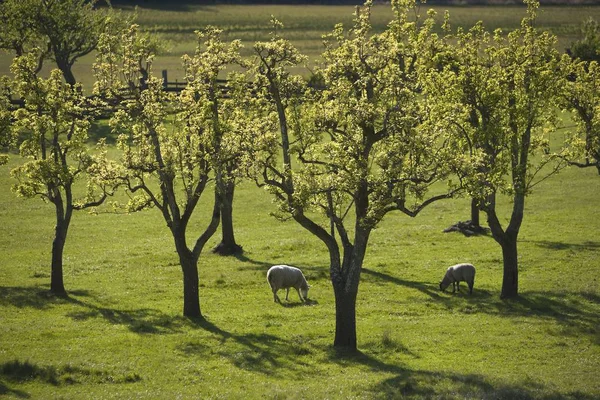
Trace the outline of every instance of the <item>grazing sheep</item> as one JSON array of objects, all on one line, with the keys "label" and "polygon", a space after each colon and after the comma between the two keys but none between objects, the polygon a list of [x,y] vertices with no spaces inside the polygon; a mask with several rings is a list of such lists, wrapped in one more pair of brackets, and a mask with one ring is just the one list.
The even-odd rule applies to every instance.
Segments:
[{"label": "grazing sheep", "polygon": [[460,293],[459,282],[462,281],[466,281],[469,287],[469,294],[473,294],[472,293],[474,282],[475,274],[476,270],[472,264],[464,263],[452,266],[448,268],[445,275],[443,279],[439,284],[440,290],[444,291],[452,282],[453,288],[453,294],[457,289]]},{"label": "grazing sheep", "polygon": [[286,302],[288,299],[289,289],[292,287],[296,289],[302,302],[308,300],[307,296],[309,287],[305,278],[300,269],[286,265],[275,265],[270,268],[267,273],[267,279],[273,293],[275,302],[282,303],[277,295],[277,291],[280,289],[286,289]]}]

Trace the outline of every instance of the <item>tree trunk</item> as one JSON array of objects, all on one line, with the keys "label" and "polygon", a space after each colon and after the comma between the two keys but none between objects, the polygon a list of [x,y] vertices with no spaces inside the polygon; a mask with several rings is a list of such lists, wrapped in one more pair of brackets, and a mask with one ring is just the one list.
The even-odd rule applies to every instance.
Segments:
[{"label": "tree trunk", "polygon": [[478,202],[474,197],[471,201],[471,225],[476,227],[480,227],[480,211],[478,206]]},{"label": "tree trunk", "polygon": [[66,206],[63,202],[61,192],[56,188],[50,188],[49,190],[52,194],[52,201],[55,206],[56,216],[55,235],[52,246],[51,278],[50,291],[54,295],[67,297],[67,293],[64,286],[63,273],[63,254],[69,226],[73,212],[70,186],[67,186],[65,192],[67,197]]},{"label": "tree trunk", "polygon": [[183,274],[183,291],[184,296],[183,315],[190,318],[198,318],[202,317],[199,299],[199,278],[198,274],[197,261],[191,254],[180,254],[180,262]]},{"label": "tree trunk", "polygon": [[198,258],[188,249],[184,233],[182,233],[177,229],[173,229],[173,234],[176,248],[179,258],[183,276],[183,295],[184,299],[183,310],[183,316],[191,318],[198,318],[202,317],[199,299],[199,291]]},{"label": "tree trunk", "polygon": [[55,230],[55,237],[53,241],[52,248],[51,277],[50,291],[55,295],[60,296],[66,296],[67,294],[64,286],[63,271],[63,253],[67,235],[68,225],[63,221],[57,223]]},{"label": "tree trunk", "polygon": [[222,240],[213,250],[213,252],[222,255],[228,255],[241,254],[243,251],[242,247],[237,244],[235,240],[233,224],[233,203],[235,187],[235,182],[231,181],[223,182],[223,194],[220,206],[221,216]]},{"label": "tree trunk", "polygon": [[71,64],[70,66],[69,62],[61,57],[62,58],[56,58],[56,63],[58,68],[61,72],[65,80],[65,82],[71,86],[74,86],[77,82],[75,77],[72,71]]},{"label": "tree trunk", "polygon": [[502,242],[503,264],[503,279],[501,295],[501,299],[506,299],[518,297],[518,269],[517,246],[517,238],[507,234],[503,244]]},{"label": "tree trunk", "polygon": [[520,224],[522,220],[522,212],[524,205],[524,196],[515,196],[513,207],[513,212],[509,226],[505,233],[502,227],[495,210],[495,194],[488,199],[488,204],[485,210],[488,218],[487,220],[494,239],[502,247],[503,261],[503,280],[501,294],[501,299],[513,298],[518,296],[518,269],[517,246],[517,240]]},{"label": "tree trunk", "polygon": [[66,82],[68,84],[71,86],[74,86],[77,82],[75,77],[70,67],[69,67],[62,70],[63,75]]},{"label": "tree trunk", "polygon": [[346,350],[356,351],[357,347],[356,322],[356,302],[357,292],[346,292],[343,287],[341,288],[334,288],[336,307],[336,327],[334,343],[334,347]]},{"label": "tree trunk", "polygon": [[334,347],[352,352],[357,350],[356,317],[356,302],[360,280],[361,271],[366,251],[370,229],[364,229],[357,223],[355,235],[355,240],[354,245],[345,249],[342,273],[342,279],[338,279],[332,280],[336,303],[336,330],[334,342]]}]

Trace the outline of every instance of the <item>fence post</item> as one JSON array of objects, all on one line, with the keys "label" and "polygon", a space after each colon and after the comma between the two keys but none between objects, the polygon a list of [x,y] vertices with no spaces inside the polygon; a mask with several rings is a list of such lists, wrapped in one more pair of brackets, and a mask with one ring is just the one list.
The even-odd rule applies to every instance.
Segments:
[{"label": "fence post", "polygon": [[167,89],[168,85],[168,81],[167,70],[165,69],[163,70],[162,70],[163,88],[165,90]]}]

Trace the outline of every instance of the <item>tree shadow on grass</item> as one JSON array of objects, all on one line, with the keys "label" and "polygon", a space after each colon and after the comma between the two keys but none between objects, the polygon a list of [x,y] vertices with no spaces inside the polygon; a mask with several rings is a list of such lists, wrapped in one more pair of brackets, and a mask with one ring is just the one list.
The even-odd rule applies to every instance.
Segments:
[{"label": "tree shadow on grass", "polygon": [[[41,310],[56,306],[67,304],[72,302],[71,297],[56,296],[50,292],[47,288],[41,286],[25,287],[10,287],[0,286],[0,305],[5,306],[13,306],[19,308],[32,308]],[[84,290],[69,291],[69,295],[73,295],[81,297],[89,296],[89,292]]]},{"label": "tree shadow on grass", "polygon": [[264,261],[260,261],[249,258],[245,253],[240,254],[235,254],[234,257],[239,261],[247,264],[251,264],[251,267],[247,266],[242,266],[237,269],[241,270],[251,270],[262,271],[266,272],[269,268],[275,264]]},{"label": "tree shadow on grass", "polygon": [[410,370],[405,370],[388,379],[383,380],[371,388],[373,398],[390,399],[396,398],[411,399],[434,398],[455,399],[478,398],[482,399],[511,400],[517,399],[524,400],[544,399],[549,400],[589,400],[596,399],[596,396],[579,392],[573,392],[563,393],[552,390],[539,383],[530,380],[526,380],[515,384],[491,381],[483,376],[475,374],[460,374],[447,372]]},{"label": "tree shadow on grass", "polygon": [[501,300],[499,296],[487,290],[475,288],[472,295],[467,294],[464,286],[461,292],[454,295],[439,291],[437,285],[400,279],[391,275],[366,269],[362,271],[368,276],[382,281],[420,291],[445,308],[450,311],[468,314],[481,313],[503,317],[509,317],[521,316],[544,320],[553,320],[562,326],[562,333],[571,336],[577,336],[581,334],[592,335],[596,343],[600,344],[600,296],[591,292],[570,293],[545,291],[541,292],[522,292],[518,298],[509,300]]},{"label": "tree shadow on grass", "polygon": [[[17,359],[0,363],[0,376],[7,381],[19,384],[34,381],[54,386],[69,385],[77,384],[83,382],[90,382],[96,384],[113,383],[131,383],[139,381],[143,379],[136,373],[121,373],[117,371],[113,371],[95,368],[91,368],[76,366],[70,364],[54,366],[55,365],[42,365],[29,361],[21,361]],[[5,394],[13,394],[18,397],[24,398],[28,398],[31,396],[25,392],[15,389],[11,389],[0,379],[0,395]]]},{"label": "tree shadow on grass", "polygon": [[81,302],[76,302],[83,307],[87,307],[87,310],[68,313],[67,316],[78,321],[83,321],[92,318],[102,317],[111,324],[127,326],[130,331],[141,334],[161,334],[176,333],[181,331],[184,324],[183,317],[174,316],[165,314],[158,310],[148,308],[129,310],[122,310],[91,305]]},{"label": "tree shadow on grass", "polygon": [[[240,270],[253,270],[263,272],[266,274],[269,268],[275,265],[281,265],[282,263],[253,260],[246,254],[234,255],[238,261],[249,264],[253,266],[242,266],[237,269]],[[301,269],[303,273],[308,281],[314,280],[329,279],[329,269],[323,267],[317,266],[297,265],[288,263],[287,265]]]},{"label": "tree shadow on grass", "polygon": [[4,395],[8,395],[20,398],[29,398],[31,397],[28,393],[21,390],[15,389],[10,388],[7,384],[0,380],[0,396]]},{"label": "tree shadow on grass", "polygon": [[394,284],[417,290],[434,299],[443,299],[444,297],[437,284],[432,284],[401,279],[392,275],[368,269],[364,268],[361,271],[369,278],[371,278],[375,281],[385,282]]},{"label": "tree shadow on grass", "polygon": [[[482,375],[472,374],[460,374],[443,371],[414,370],[395,364],[388,363],[362,352],[346,352],[331,348],[326,352],[328,361],[337,364],[342,367],[361,365],[374,372],[385,372],[393,376],[377,383],[369,389],[370,397],[376,399],[427,399],[431,398],[458,399],[473,398],[507,400],[520,399],[527,399],[568,400],[572,399],[591,400],[597,397],[579,392],[562,393],[550,390],[538,383],[530,380],[525,380],[517,384],[511,384],[491,381]],[[540,396],[540,392],[547,392],[547,394]]]},{"label": "tree shadow on grass", "polygon": [[[312,354],[312,350],[304,336],[296,335],[288,340],[266,333],[255,333],[237,334],[226,331],[203,318],[189,320],[195,327],[212,333],[218,344],[212,343],[206,344],[207,340],[197,341],[190,341],[180,346],[178,350],[190,357],[203,357],[208,355],[217,356],[228,361],[237,368],[275,377],[281,376],[281,372],[297,371],[304,367],[303,375],[310,364],[303,361],[301,357]],[[233,342],[225,346],[225,342]]]},{"label": "tree shadow on grass", "polygon": [[71,290],[66,297],[53,296],[48,290],[38,286],[32,287],[0,287],[0,306],[12,306],[20,308],[31,308],[39,310],[47,310],[53,307],[58,307],[66,305],[77,305],[79,310],[68,312],[66,316],[76,321],[83,321],[93,318],[103,318],[111,324],[127,326],[133,332],[144,334],[156,334],[173,333],[181,331],[186,323],[186,318],[179,316],[168,315],[156,309],[144,308],[128,310],[98,306],[96,301],[85,299],[93,296],[86,290]]},{"label": "tree shadow on grass", "polygon": [[585,251],[590,251],[595,252],[600,251],[600,242],[588,240],[580,243],[570,243],[551,241],[543,240],[541,241],[523,241],[533,243],[539,247],[551,250],[564,250]]}]

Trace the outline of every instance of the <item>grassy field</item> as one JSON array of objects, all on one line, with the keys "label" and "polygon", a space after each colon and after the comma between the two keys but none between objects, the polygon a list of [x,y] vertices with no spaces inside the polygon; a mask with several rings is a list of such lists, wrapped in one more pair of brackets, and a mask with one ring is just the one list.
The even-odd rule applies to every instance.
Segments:
[{"label": "grassy field", "polygon": [[[235,217],[238,240],[246,252],[240,258],[222,258],[205,251],[199,262],[201,306],[207,322],[181,318],[182,298],[181,273],[170,234],[156,211],[127,215],[100,210],[97,215],[81,213],[74,217],[65,252],[65,283],[71,295],[67,300],[48,297],[50,250],[54,222],[52,208],[38,200],[17,200],[9,189],[8,170],[19,160],[13,156],[11,165],[0,167],[0,327],[0,395],[7,398],[62,399],[184,398],[455,399],[600,399],[600,251],[598,205],[600,178],[591,170],[571,169],[543,183],[527,201],[525,220],[520,237],[521,299],[514,301],[499,301],[502,270],[500,247],[489,237],[465,237],[456,233],[442,233],[443,228],[468,217],[468,200],[460,199],[435,204],[415,219],[392,213],[372,235],[357,303],[359,356],[343,356],[332,351],[335,309],[324,246],[293,223],[281,223],[268,215],[272,207],[268,194],[245,182],[236,192]],[[269,265],[287,263],[302,267],[311,285],[311,306],[301,305],[294,292],[285,307],[274,303],[265,278]],[[448,265],[464,261],[475,263],[478,271],[473,295],[441,293],[436,286]],[[205,223],[200,214],[192,225],[200,229]]]},{"label": "grassy field", "polygon": [[[214,24],[224,30],[225,40],[241,39],[245,47],[242,54],[249,55],[254,41],[269,40],[269,19],[272,14],[285,24],[282,35],[292,41],[302,52],[310,57],[310,66],[317,62],[322,50],[322,35],[331,32],[335,24],[342,22],[345,26],[351,26],[354,10],[354,6],[321,6],[315,5],[293,6],[224,5],[212,6],[197,6],[191,5],[168,9],[154,9],[141,7],[137,9],[138,21],[142,28],[156,34],[166,42],[166,51],[156,59],[155,70],[158,75],[163,68],[169,70],[169,80],[183,80],[180,57],[184,54],[193,53],[196,43],[195,31]],[[440,22],[446,9],[450,12],[452,26],[469,28],[481,19],[489,30],[500,28],[508,31],[518,27],[525,11],[523,6],[447,7],[435,6]],[[543,6],[539,12],[538,26],[556,34],[559,39],[558,48],[562,51],[578,38],[582,21],[590,17],[600,21],[600,6],[575,7]],[[91,88],[93,81],[91,66],[94,61],[94,55],[88,55],[75,64],[73,70],[76,78],[82,82],[86,88]],[[391,18],[391,7],[387,5],[374,5],[372,15],[372,20],[375,31],[383,31]],[[13,54],[0,53],[0,75],[8,74]],[[131,13],[134,9],[125,7],[121,10],[125,13]],[[425,15],[426,6],[422,6],[421,15]],[[309,71],[303,68],[300,72],[308,75]],[[45,70],[52,68],[51,64],[47,63]]]},{"label": "grassy field", "polygon": [[[571,169],[542,183],[527,200],[524,224],[519,237],[520,300],[501,302],[502,253],[490,236],[468,237],[442,230],[469,215],[467,198],[436,203],[414,219],[398,214],[389,215],[371,237],[358,297],[357,316],[360,355],[349,356],[332,351],[335,317],[334,296],[328,276],[328,256],[322,244],[292,222],[280,223],[268,214],[274,209],[268,194],[246,182],[236,190],[235,209],[236,236],[246,253],[239,258],[223,258],[205,251],[199,262],[201,305],[206,322],[182,318],[182,275],[168,229],[156,210],[134,214],[116,214],[100,208],[97,214],[76,213],[65,248],[65,285],[71,296],[66,300],[48,296],[51,246],[54,223],[52,207],[38,200],[18,200],[10,191],[8,172],[20,160],[14,155],[8,165],[0,167],[0,356],[0,398],[65,399],[206,398],[333,399],[600,399],[600,219],[598,213],[600,178],[594,170]],[[140,23],[178,45],[158,61],[171,70],[182,53],[193,48],[192,31],[210,22],[224,27],[229,35],[250,41],[266,38],[268,14],[276,14],[288,27],[288,33],[305,52],[317,56],[318,36],[339,21],[348,22],[352,7],[266,7],[218,6],[166,11],[140,9]],[[311,286],[310,305],[301,305],[294,292],[284,307],[274,303],[265,276],[271,264],[288,263],[302,268]],[[568,39],[586,15],[600,20],[600,7],[588,8],[547,8],[541,12],[547,26]],[[489,26],[511,28],[520,18],[513,7],[459,8],[450,9],[458,24],[470,25],[477,19],[489,20]],[[448,265],[471,261],[478,269],[473,295],[441,293],[437,285]],[[206,204],[191,225],[199,233],[213,204]],[[91,56],[78,65],[75,74],[89,80]],[[381,28],[387,19],[384,8],[375,7],[375,19]],[[6,58],[1,58],[0,75],[7,67]],[[210,248],[218,242],[218,234],[208,243]]]}]

